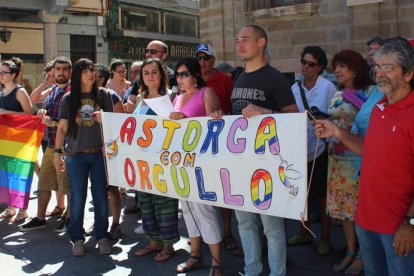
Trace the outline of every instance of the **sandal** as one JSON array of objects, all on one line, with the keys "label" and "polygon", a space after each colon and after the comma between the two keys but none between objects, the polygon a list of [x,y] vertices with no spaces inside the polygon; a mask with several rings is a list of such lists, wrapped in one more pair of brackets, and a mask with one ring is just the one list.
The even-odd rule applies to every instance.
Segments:
[{"label": "sandal", "polygon": [[157,262],[163,262],[169,260],[175,253],[174,248],[165,250],[165,248],[159,252],[154,259]]},{"label": "sandal", "polygon": [[17,223],[25,221],[26,217],[27,219],[28,217],[26,210],[19,210],[19,211],[16,217],[13,218],[13,217],[9,219],[9,222],[12,223]]},{"label": "sandal", "polygon": [[16,214],[16,210],[11,210],[7,208],[7,209],[4,210],[0,215],[0,219],[9,218],[11,218],[15,216]]},{"label": "sandal", "polygon": [[[358,252],[355,257],[351,265],[345,270],[344,274],[347,275],[358,275],[362,273],[364,269],[363,267],[362,256],[360,253],[361,252]],[[360,263],[360,265],[354,265],[356,261],[359,261]]]},{"label": "sandal", "polygon": [[140,257],[148,255],[153,253],[157,253],[161,251],[162,250],[161,248],[157,248],[145,247],[145,248],[137,250],[135,253],[136,256],[140,256]]},{"label": "sandal", "polygon": [[65,208],[65,207],[62,208],[58,206],[55,206],[52,212],[47,212],[45,216],[47,217],[58,216],[62,214],[64,212]]},{"label": "sandal", "polygon": [[[185,262],[178,265],[177,264],[176,271],[178,273],[185,273],[190,271],[191,270],[196,269],[202,266],[204,261],[204,260],[202,256],[203,255],[197,256],[190,255],[190,258]],[[195,260],[192,264],[191,266],[190,266],[186,263],[192,259]]]},{"label": "sandal", "polygon": [[[352,262],[355,257],[356,252],[348,250],[343,260],[339,263],[335,265],[334,264],[333,270],[337,272],[344,271]],[[348,262],[344,264],[344,261],[346,257],[350,257]]]}]

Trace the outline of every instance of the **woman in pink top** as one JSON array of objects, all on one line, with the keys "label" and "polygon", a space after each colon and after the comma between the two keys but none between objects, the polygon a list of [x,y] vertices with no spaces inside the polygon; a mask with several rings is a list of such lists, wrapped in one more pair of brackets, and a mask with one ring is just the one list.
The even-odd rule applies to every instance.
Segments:
[{"label": "woman in pink top", "polygon": [[[220,252],[221,232],[219,222],[213,206],[180,200],[180,202],[191,243],[191,249],[190,258],[185,262],[177,266],[176,273],[185,273],[193,269],[200,267],[203,263],[201,248],[202,238],[209,246],[212,257],[212,262],[210,275],[221,275],[222,270]],[[170,118],[175,120],[192,117],[201,117],[220,109],[219,100],[213,89],[207,87],[201,76],[200,66],[197,60],[193,58],[185,58],[176,65],[175,73],[177,81],[181,94],[175,98],[174,105],[176,112],[170,113]]]}]

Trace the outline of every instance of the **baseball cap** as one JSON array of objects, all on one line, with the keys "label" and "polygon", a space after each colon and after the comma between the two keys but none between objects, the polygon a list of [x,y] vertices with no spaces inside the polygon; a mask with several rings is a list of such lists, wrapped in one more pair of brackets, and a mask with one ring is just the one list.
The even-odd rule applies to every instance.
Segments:
[{"label": "baseball cap", "polygon": [[202,52],[210,56],[215,56],[215,52],[211,45],[202,43],[203,44],[198,44],[195,48],[195,54]]}]

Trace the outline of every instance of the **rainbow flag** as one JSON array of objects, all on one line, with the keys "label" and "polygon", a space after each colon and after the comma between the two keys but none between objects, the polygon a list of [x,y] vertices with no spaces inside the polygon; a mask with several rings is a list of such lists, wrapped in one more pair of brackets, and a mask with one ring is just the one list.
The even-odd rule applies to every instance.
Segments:
[{"label": "rainbow flag", "polygon": [[45,126],[37,116],[25,115],[13,115],[8,114],[4,115],[0,115],[0,202],[19,208],[27,208],[28,204],[35,163],[38,155],[38,151],[42,138]]}]

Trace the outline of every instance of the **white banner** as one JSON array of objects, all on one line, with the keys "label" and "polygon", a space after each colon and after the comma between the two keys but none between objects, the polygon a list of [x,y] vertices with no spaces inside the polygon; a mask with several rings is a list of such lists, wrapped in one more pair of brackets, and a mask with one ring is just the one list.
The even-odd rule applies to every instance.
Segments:
[{"label": "white banner", "polygon": [[176,121],[156,116],[135,115],[103,112],[102,119],[109,183],[113,185],[180,199],[229,208],[295,219],[299,220],[305,205],[307,189],[307,155],[306,113],[264,115],[244,120],[241,116],[226,116],[221,120],[214,120],[209,117],[190,118]]}]

